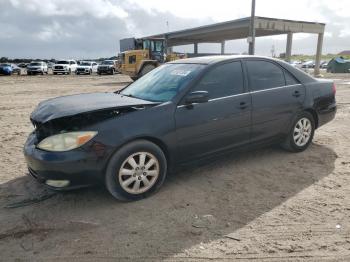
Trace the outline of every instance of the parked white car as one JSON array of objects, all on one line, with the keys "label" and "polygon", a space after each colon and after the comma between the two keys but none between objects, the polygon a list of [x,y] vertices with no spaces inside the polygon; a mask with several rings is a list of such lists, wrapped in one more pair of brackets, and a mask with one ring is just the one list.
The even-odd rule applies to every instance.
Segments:
[{"label": "parked white car", "polygon": [[96,62],[90,61],[81,61],[79,65],[77,67],[76,74],[88,74],[97,73],[98,64]]},{"label": "parked white car", "polygon": [[27,75],[40,74],[48,74],[48,67],[46,63],[42,61],[34,61],[29,64],[28,64],[26,68],[27,74]]},{"label": "parked white car", "polygon": [[57,62],[56,63],[52,69],[54,75],[59,74],[57,73],[66,74],[70,74],[76,72],[77,66],[77,62],[74,60],[61,60]]}]

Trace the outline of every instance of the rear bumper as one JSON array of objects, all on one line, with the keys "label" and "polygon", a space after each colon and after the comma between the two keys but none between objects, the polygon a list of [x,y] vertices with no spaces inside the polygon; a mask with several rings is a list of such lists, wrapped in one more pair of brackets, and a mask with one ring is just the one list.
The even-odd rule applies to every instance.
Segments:
[{"label": "rear bumper", "polygon": [[335,117],[337,109],[336,103],[330,105],[326,108],[324,108],[318,111],[318,127],[319,127],[333,120]]}]

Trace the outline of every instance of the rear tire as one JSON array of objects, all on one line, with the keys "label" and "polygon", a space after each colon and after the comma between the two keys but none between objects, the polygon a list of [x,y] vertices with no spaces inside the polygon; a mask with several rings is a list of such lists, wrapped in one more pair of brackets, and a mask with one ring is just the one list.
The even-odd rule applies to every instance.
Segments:
[{"label": "rear tire", "polygon": [[139,75],[141,77],[148,73],[157,67],[154,66],[156,65],[150,64],[148,64],[144,66],[140,72]]},{"label": "rear tire", "polygon": [[147,197],[156,192],[162,185],[166,177],[167,169],[167,163],[166,158],[162,150],[158,146],[151,142],[146,140],[137,140],[127,144],[122,147],[114,154],[110,160],[106,170],[105,184],[108,191],[117,199],[123,201],[136,201]]},{"label": "rear tire", "polygon": [[293,123],[292,127],[285,141],[280,145],[285,149],[291,152],[301,152],[305,150],[309,146],[312,141],[314,135],[315,127],[315,121],[312,115],[308,112],[302,112],[298,116]]}]

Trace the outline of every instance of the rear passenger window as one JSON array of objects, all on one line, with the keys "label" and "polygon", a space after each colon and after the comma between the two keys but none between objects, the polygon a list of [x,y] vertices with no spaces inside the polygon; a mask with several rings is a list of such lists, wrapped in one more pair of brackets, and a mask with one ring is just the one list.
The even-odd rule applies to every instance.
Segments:
[{"label": "rear passenger window", "polygon": [[284,70],[285,74],[286,85],[295,85],[300,83],[289,73],[290,72],[285,71]]},{"label": "rear passenger window", "polygon": [[224,64],[217,66],[208,72],[199,82],[196,86],[193,91],[207,91],[209,94],[209,99],[211,99],[223,97],[243,93],[243,76],[241,63],[238,61]]},{"label": "rear passenger window", "polygon": [[247,61],[247,65],[249,78],[249,82],[251,91],[257,91],[266,89],[271,88],[285,86],[285,80],[284,75],[282,69],[278,66],[270,62],[264,61]]}]

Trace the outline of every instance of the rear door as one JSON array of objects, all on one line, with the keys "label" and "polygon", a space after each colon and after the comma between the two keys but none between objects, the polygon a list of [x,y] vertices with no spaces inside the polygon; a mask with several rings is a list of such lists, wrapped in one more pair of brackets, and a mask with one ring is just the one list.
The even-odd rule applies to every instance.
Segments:
[{"label": "rear door", "polygon": [[190,106],[180,104],[177,108],[175,115],[177,134],[178,152],[177,156],[179,161],[188,160],[201,157],[222,150],[244,144],[249,142],[251,122],[251,99],[250,94],[246,92],[245,87],[242,66],[240,61],[228,62],[230,63],[221,64],[211,69],[197,84],[190,92],[197,91],[207,91],[209,94],[209,101],[205,103],[201,103]]},{"label": "rear door", "polygon": [[300,110],[305,97],[305,91],[304,86],[299,83],[289,72],[276,63],[271,61],[250,59],[245,62],[247,70],[249,82],[249,87],[252,97],[252,141],[260,140],[280,136],[284,133],[298,110]]}]

